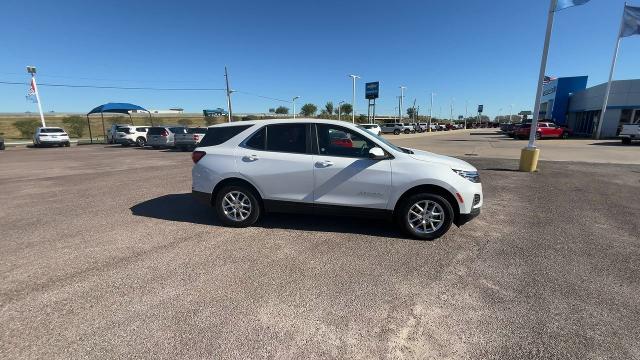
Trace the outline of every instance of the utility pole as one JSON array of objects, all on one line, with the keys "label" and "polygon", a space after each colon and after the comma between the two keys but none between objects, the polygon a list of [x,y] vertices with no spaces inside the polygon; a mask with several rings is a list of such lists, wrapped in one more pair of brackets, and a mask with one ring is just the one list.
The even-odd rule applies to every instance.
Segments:
[{"label": "utility pole", "polygon": [[340,122],[341,118],[341,108],[342,104],[346,103],[344,102],[346,101],[340,101],[338,104],[338,119]]},{"label": "utility pole", "polygon": [[453,121],[453,116],[454,100],[456,100],[452,98],[451,102],[450,103],[450,122],[452,125]]},{"label": "utility pole", "polygon": [[464,129],[468,128],[467,127],[468,108],[469,100],[466,100],[465,107],[465,112],[464,125]]},{"label": "utility pole", "polygon": [[225,67],[225,71],[226,91],[227,95],[228,111],[228,122],[232,122],[232,111],[231,96],[232,90],[230,90],[229,85],[229,79],[226,65]]},{"label": "utility pole", "polygon": [[351,75],[348,76],[352,78],[352,123],[355,123],[355,119],[356,107],[355,103],[356,101],[355,90],[356,92],[355,87],[356,79],[359,78],[360,78],[360,76],[351,74]]},{"label": "utility pole", "polygon": [[414,124],[416,121],[417,116],[416,111],[416,100],[414,97],[413,108],[412,114],[413,120]]}]

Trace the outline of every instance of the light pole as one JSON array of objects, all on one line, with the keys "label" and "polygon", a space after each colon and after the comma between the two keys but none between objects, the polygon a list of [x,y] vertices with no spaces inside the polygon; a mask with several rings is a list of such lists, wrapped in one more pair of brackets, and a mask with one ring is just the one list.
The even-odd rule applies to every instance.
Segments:
[{"label": "light pole", "polygon": [[340,101],[338,104],[338,119],[340,122],[341,118],[341,108],[342,104],[346,103],[344,102],[346,101]]},{"label": "light pole", "polygon": [[399,122],[402,122],[403,118],[403,113],[402,115],[403,107],[404,89],[406,89],[406,87],[404,86],[400,86],[400,90],[399,107]]},{"label": "light pole", "polygon": [[453,121],[453,116],[454,102],[455,100],[456,99],[452,98],[450,104],[450,122],[452,125]]},{"label": "light pole", "polygon": [[299,96],[295,96],[294,98],[293,96],[292,102],[293,106],[292,104],[293,110],[293,118],[295,121],[296,117],[296,114],[295,101],[299,98],[301,97]]},{"label": "light pole", "polygon": [[469,101],[467,98],[465,105],[465,112],[464,125],[464,129],[468,128],[467,127],[468,108]]},{"label": "light pole", "polygon": [[42,127],[46,127],[42,108],[38,90],[35,77],[36,71],[36,67],[32,66],[27,66],[27,72],[32,75],[30,76],[32,77],[31,82],[31,90],[34,94],[36,98],[37,103],[40,116],[42,125]]},{"label": "light pole", "polygon": [[433,104],[435,93],[432,92],[431,95],[430,107],[430,111],[428,125],[428,132],[431,132],[431,128],[433,109]]},{"label": "light pole", "polygon": [[355,94],[355,87],[356,79],[359,78],[360,78],[360,76],[351,74],[351,75],[348,76],[352,78],[352,123],[355,123],[355,116],[356,108],[355,103],[356,99]]},{"label": "light pole", "polygon": [[512,121],[513,108],[514,104],[510,104],[509,122],[510,124]]},{"label": "light pole", "polygon": [[229,79],[226,65],[225,67],[225,74],[226,88],[228,107],[228,122],[232,122],[232,110],[231,99],[231,95],[234,91],[230,89],[229,84]]}]

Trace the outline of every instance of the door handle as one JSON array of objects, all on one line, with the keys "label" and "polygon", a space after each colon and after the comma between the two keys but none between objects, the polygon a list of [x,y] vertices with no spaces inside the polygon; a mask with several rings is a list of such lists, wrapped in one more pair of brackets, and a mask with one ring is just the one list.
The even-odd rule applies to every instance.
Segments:
[{"label": "door handle", "polygon": [[326,160],[324,161],[320,161],[316,162],[316,166],[321,167],[329,167],[335,164],[331,161]]},{"label": "door handle", "polygon": [[254,161],[259,160],[259,157],[256,155],[248,155],[243,157],[245,158],[243,159],[250,161]]}]

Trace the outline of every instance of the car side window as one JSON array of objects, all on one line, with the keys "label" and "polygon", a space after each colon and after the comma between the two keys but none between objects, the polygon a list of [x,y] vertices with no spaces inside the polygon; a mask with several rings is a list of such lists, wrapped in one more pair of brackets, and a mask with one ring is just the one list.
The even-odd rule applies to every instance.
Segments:
[{"label": "car side window", "polygon": [[361,158],[369,158],[369,149],[376,147],[375,143],[366,138],[357,132],[343,127],[325,124],[317,124],[318,149],[319,155]]},{"label": "car side window", "polygon": [[268,151],[292,153],[299,153],[303,154],[307,153],[307,128],[306,124],[300,123],[295,124],[282,124],[266,125],[266,150]]},{"label": "car side window", "polygon": [[259,150],[265,150],[266,146],[266,127],[263,127],[260,129],[252,135],[249,139],[245,141],[245,146],[252,149]]}]

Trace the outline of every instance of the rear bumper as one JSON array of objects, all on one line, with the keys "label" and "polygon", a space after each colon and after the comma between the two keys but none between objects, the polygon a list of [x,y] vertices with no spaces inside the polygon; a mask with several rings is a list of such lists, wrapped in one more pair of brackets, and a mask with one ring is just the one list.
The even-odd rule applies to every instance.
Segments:
[{"label": "rear bumper", "polygon": [[211,194],[204,192],[193,190],[192,191],[192,196],[199,202],[205,205],[210,206],[211,206]]},{"label": "rear bumper", "polygon": [[481,207],[480,209],[479,207],[472,210],[471,213],[467,214],[459,214],[457,218],[454,220],[454,224],[459,227],[460,227],[469,222],[479,215],[480,215],[481,211]]}]

